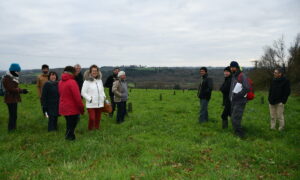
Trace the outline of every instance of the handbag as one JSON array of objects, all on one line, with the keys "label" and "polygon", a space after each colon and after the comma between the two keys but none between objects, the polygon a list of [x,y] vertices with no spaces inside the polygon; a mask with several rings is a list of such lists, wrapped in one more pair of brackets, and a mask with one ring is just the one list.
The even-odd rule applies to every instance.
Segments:
[{"label": "handbag", "polygon": [[101,108],[101,111],[107,113],[112,113],[112,106],[111,105],[108,101],[104,101],[104,107]]}]

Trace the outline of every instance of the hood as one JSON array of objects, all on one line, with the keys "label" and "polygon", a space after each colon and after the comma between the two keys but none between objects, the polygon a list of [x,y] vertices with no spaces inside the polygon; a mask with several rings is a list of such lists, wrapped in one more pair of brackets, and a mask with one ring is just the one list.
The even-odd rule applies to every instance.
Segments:
[{"label": "hood", "polygon": [[65,73],[67,72],[63,73],[61,77],[62,81],[66,81],[70,79],[74,79],[74,75],[69,73]]},{"label": "hood", "polygon": [[[95,80],[94,79],[91,75],[89,71],[90,70],[86,70],[83,76],[84,78],[84,80],[91,81]],[[102,75],[101,71],[99,71],[99,75],[95,78],[98,79],[102,79]]]}]

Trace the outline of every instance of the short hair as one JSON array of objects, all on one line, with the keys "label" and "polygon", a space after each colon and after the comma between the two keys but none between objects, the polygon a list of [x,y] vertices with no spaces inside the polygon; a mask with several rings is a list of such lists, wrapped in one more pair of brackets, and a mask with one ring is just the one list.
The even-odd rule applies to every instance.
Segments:
[{"label": "short hair", "polygon": [[113,70],[113,71],[117,69],[120,70],[120,68],[119,67],[115,67]]},{"label": "short hair", "polygon": [[285,72],[283,68],[275,68],[275,71],[276,69],[279,73],[284,74],[284,72]]},{"label": "short hair", "polygon": [[45,69],[45,68],[49,69],[49,66],[47,64],[43,64],[41,69]]},{"label": "short hair", "polygon": [[81,68],[81,65],[80,64],[76,64],[75,63],[74,68],[79,67]]},{"label": "short hair", "polygon": [[58,74],[56,72],[52,71],[51,71],[48,76],[48,80],[50,80],[50,76],[53,75],[57,76],[56,77],[56,82],[58,79]]},{"label": "short hair", "polygon": [[75,74],[75,70],[76,71],[74,67],[72,66],[67,66],[64,68],[64,72],[68,72],[74,74]]},{"label": "short hair", "polygon": [[207,68],[206,67],[202,67],[201,66],[200,71],[203,70],[207,73]]}]

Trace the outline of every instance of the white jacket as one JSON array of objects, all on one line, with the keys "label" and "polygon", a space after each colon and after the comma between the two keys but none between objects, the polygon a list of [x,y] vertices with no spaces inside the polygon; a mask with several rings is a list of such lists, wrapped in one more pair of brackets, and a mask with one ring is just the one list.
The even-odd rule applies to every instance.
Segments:
[{"label": "white jacket", "polygon": [[105,94],[103,84],[101,79],[94,79],[93,81],[87,80],[84,81],[81,93],[81,95],[85,98],[86,102],[86,108],[99,108],[104,107],[104,102],[106,97]]}]

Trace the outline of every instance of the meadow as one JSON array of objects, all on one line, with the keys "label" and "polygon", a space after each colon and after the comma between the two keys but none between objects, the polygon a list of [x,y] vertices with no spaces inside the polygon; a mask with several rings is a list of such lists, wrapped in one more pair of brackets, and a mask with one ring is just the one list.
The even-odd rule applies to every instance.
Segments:
[{"label": "meadow", "polygon": [[[47,132],[47,119],[43,117],[38,97],[34,85],[21,85],[31,90],[30,94],[22,95],[22,102],[18,107],[17,131],[11,133],[7,133],[7,108],[3,101],[3,97],[0,98],[0,179],[107,179],[114,179],[118,180],[127,179],[194,179],[300,179],[300,97],[293,96],[289,98],[285,111],[286,127],[284,131],[280,132],[269,129],[269,114],[266,92],[256,92],[257,98],[247,104],[243,120],[243,125],[246,131],[246,139],[242,140],[232,134],[231,123],[226,131],[221,128],[222,97],[220,92],[214,91],[209,106],[209,122],[204,124],[198,124],[199,101],[196,95],[196,91],[187,91],[177,90],[175,96],[173,90],[158,90],[132,89],[129,95],[129,101],[133,106],[133,110],[122,124],[116,124],[115,117],[111,118],[106,115],[102,115],[101,127],[100,131],[87,131],[87,124],[88,118],[87,113],[82,116],[76,130],[77,141],[72,142],[64,140],[65,126],[65,121],[64,117],[59,118],[59,132]],[[264,104],[261,103],[261,97],[264,97]],[[162,93],[162,101],[158,98]]]}]

